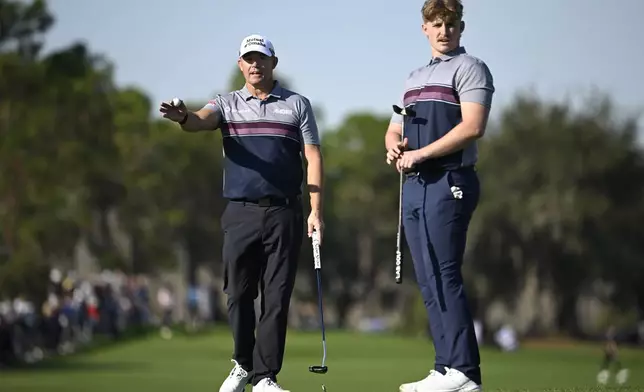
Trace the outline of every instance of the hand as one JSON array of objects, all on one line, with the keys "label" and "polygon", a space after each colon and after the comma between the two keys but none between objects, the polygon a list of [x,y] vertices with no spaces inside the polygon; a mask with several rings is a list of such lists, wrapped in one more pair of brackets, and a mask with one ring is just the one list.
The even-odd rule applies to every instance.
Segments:
[{"label": "hand", "polygon": [[402,142],[396,143],[398,144],[394,147],[388,150],[386,156],[386,161],[388,165],[390,165],[398,160],[402,156],[403,152],[407,149],[408,145],[408,139],[404,138]]},{"label": "hand", "polygon": [[318,211],[312,211],[309,216],[307,220],[308,232],[308,237],[312,237],[314,231],[318,232],[319,237],[321,245],[322,241],[324,227],[324,224],[320,216]]},{"label": "hand", "polygon": [[184,119],[188,112],[187,108],[184,102],[180,100],[180,104],[178,106],[174,106],[171,102],[162,102],[159,109],[162,114],[163,112],[163,117],[175,122],[179,122]]},{"label": "hand", "polygon": [[397,161],[396,159],[395,167],[396,165],[396,169],[399,173],[403,171],[404,171],[404,170],[401,165],[402,163],[400,159],[398,159]]},{"label": "hand", "polygon": [[406,171],[413,168],[416,165],[420,163],[426,159],[426,158],[423,154],[422,150],[413,150],[409,151],[405,151],[402,155],[398,162],[397,169]]}]

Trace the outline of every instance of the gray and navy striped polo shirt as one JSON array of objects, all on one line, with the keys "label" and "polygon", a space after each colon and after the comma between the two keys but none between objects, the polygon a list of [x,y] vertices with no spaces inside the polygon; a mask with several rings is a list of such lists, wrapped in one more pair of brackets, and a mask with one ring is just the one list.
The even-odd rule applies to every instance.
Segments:
[{"label": "gray and navy striped polo shirt", "polygon": [[[461,47],[449,53],[432,59],[430,63],[411,72],[406,81],[404,94],[398,105],[413,106],[416,112],[416,118],[406,118],[404,132],[408,140],[410,149],[420,149],[441,138],[462,121],[460,102],[476,102],[490,108],[494,91],[493,78],[486,64],[481,60],[466,53],[465,48]],[[474,165],[478,158],[476,142],[464,149],[443,157],[427,160],[419,165],[418,170],[433,170],[438,169],[451,170],[461,167]],[[402,116],[394,113],[390,121],[398,124],[402,123]]]},{"label": "gray and navy striped polo shirt", "polygon": [[316,122],[310,102],[303,96],[282,87],[277,82],[268,97],[264,101],[250,94],[246,87],[224,95],[218,95],[205,106],[210,109],[219,110],[222,115],[221,129],[223,136],[224,162],[224,197],[230,199],[247,199],[254,200],[266,197],[286,198],[301,195],[304,176],[302,154],[304,144],[320,145],[319,136]]}]

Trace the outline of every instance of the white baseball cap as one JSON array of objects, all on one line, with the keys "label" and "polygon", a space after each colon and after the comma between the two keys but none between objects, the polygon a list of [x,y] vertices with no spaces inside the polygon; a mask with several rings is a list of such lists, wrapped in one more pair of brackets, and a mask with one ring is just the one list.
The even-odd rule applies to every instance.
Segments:
[{"label": "white baseball cap", "polygon": [[271,57],[275,55],[275,50],[273,45],[270,40],[263,36],[254,34],[244,38],[240,46],[239,53],[239,58],[246,54],[250,52],[259,52]]}]

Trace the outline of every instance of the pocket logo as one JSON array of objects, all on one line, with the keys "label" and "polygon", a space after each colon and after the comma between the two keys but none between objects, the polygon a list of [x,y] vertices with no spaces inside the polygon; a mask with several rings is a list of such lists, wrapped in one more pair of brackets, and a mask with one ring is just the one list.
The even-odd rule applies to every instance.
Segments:
[{"label": "pocket logo", "polygon": [[463,197],[463,192],[460,188],[456,186],[452,186],[450,189],[455,199],[462,199]]}]

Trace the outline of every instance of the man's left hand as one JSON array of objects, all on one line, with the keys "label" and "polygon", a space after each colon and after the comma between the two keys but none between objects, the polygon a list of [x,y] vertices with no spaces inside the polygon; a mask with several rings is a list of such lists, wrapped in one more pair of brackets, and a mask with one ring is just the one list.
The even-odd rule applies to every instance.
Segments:
[{"label": "man's left hand", "polygon": [[311,237],[314,231],[318,232],[319,237],[321,245],[322,241],[324,227],[324,224],[320,215],[319,211],[312,211],[309,216],[307,220],[308,230],[308,236]]},{"label": "man's left hand", "polygon": [[407,170],[411,169],[416,165],[424,161],[427,157],[423,154],[422,150],[413,150],[409,151],[405,151],[399,159],[398,167],[403,170]]}]

